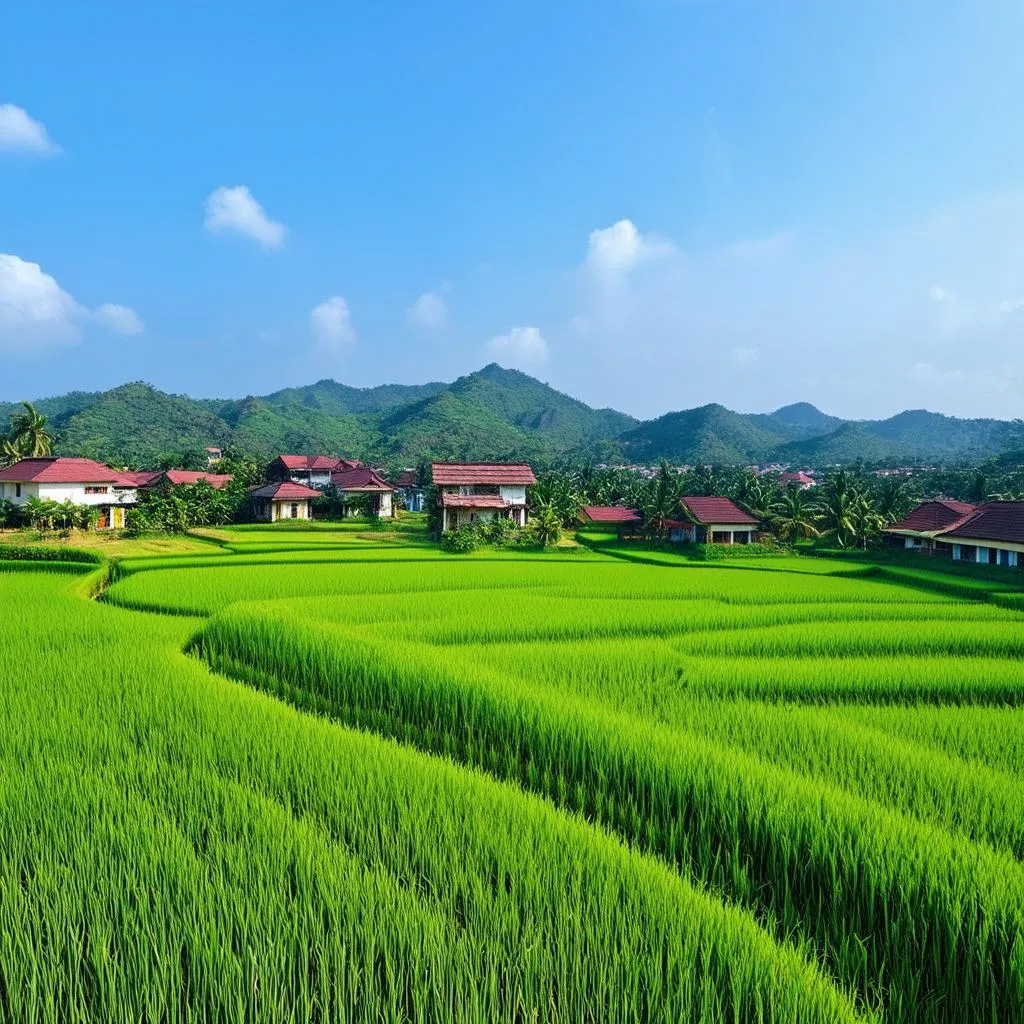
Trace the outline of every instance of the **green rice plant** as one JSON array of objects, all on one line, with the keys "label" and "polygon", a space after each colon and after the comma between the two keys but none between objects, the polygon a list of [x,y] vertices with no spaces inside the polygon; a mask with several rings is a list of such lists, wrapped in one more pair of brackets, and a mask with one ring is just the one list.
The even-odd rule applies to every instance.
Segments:
[{"label": "green rice plant", "polygon": [[1018,958],[1024,936],[1024,874],[1015,861],[981,845],[920,823],[817,779],[809,779],[691,733],[667,729],[477,666],[464,674],[445,652],[417,645],[375,641],[341,627],[307,626],[281,606],[230,609],[206,625],[195,641],[196,649],[219,670],[241,677],[299,706],[477,766],[551,796],[556,802],[612,827],[720,891],[753,907],[782,935],[795,934],[821,952],[832,970],[870,1005],[878,1002],[892,1020],[954,1020],[1011,1019],[1024,1011],[1024,965]]},{"label": "green rice plant", "polygon": [[137,613],[79,599],[57,575],[13,574],[0,579],[6,615],[0,623],[0,666],[5,713],[0,719],[0,967],[3,1019],[13,1021],[186,1020],[323,1021],[665,1021],[852,1022],[869,1019],[802,952],[768,934],[747,914],[696,888],[665,866],[540,799],[459,766],[310,717],[213,674],[179,652],[190,625],[181,619],[151,617],[142,631]]}]

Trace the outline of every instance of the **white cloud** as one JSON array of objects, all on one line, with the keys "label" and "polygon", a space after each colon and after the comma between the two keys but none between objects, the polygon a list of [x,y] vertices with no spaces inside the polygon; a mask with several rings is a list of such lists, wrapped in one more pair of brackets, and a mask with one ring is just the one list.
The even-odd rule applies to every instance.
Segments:
[{"label": "white cloud", "polygon": [[741,346],[733,348],[728,352],[728,358],[732,365],[741,370],[749,369],[756,365],[759,359],[759,350],[756,346],[746,347]]},{"label": "white cloud", "polygon": [[23,260],[12,254],[0,254],[0,351],[23,352],[55,345],[76,343],[81,340],[84,324],[91,321],[121,334],[138,334],[144,329],[141,319],[128,307],[107,302],[91,311],[80,304],[37,264]]},{"label": "white cloud", "polygon": [[352,325],[348,302],[342,296],[333,296],[316,306],[310,314],[310,329],[317,347],[326,353],[335,353],[355,344],[357,339],[356,333]]},{"label": "white cloud", "polygon": [[231,231],[245,235],[259,242],[266,248],[278,248],[283,242],[287,229],[282,222],[270,219],[261,205],[253,196],[248,187],[241,185],[232,187],[219,187],[206,198],[205,205],[206,213],[205,228],[212,233]]},{"label": "white cloud", "polygon": [[507,366],[520,367],[531,367],[546,361],[549,353],[546,341],[538,327],[518,327],[511,329],[508,333],[494,337],[488,341],[486,348],[491,357]]},{"label": "white cloud", "polygon": [[636,266],[671,256],[676,252],[675,246],[670,242],[657,236],[641,234],[630,219],[622,219],[609,227],[592,231],[589,236],[587,263],[593,270],[603,274],[614,274],[627,273]]},{"label": "white cloud", "polygon": [[436,329],[444,326],[447,316],[447,305],[444,299],[434,292],[428,291],[421,295],[407,311],[408,320],[414,326],[427,329]]},{"label": "white cloud", "polygon": [[135,311],[129,307],[112,303],[104,303],[93,311],[93,319],[115,333],[126,335],[136,335],[144,332],[144,325],[141,319]]},{"label": "white cloud", "polygon": [[60,153],[60,148],[50,137],[44,124],[31,118],[25,110],[13,104],[0,104],[0,150],[7,150],[44,155],[55,155]]},{"label": "white cloud", "polygon": [[7,347],[13,352],[26,343],[40,347],[52,344],[70,343],[79,340],[81,334],[79,321],[86,312],[57,282],[52,276],[44,272],[39,264],[27,262],[12,254],[0,254],[0,351]]}]

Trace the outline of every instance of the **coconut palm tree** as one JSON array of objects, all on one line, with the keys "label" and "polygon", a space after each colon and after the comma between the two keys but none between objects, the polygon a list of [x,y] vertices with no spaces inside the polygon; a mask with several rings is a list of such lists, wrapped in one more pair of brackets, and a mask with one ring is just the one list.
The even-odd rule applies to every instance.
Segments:
[{"label": "coconut palm tree", "polygon": [[803,489],[791,482],[771,508],[770,521],[773,527],[782,539],[792,542],[819,536],[821,532],[817,525],[821,510],[807,490]]},{"label": "coconut palm tree", "polygon": [[841,468],[829,478],[824,487],[821,503],[822,522],[825,532],[833,534],[839,546],[845,546],[854,539],[858,500],[860,491],[852,474]]},{"label": "coconut palm tree", "polygon": [[557,514],[549,504],[536,511],[531,523],[531,530],[534,537],[544,547],[557,542],[561,535],[561,523]]},{"label": "coconut palm tree", "polygon": [[19,457],[42,457],[52,454],[53,437],[46,428],[47,421],[30,402],[22,402],[23,411],[11,416],[11,435],[10,440],[19,453]]}]

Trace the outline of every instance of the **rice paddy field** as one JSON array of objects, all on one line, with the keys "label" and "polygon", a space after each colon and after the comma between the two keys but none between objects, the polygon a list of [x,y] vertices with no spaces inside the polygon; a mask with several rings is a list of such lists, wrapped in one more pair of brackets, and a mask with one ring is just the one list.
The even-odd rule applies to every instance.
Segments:
[{"label": "rice paddy field", "polygon": [[115,558],[0,562],[0,1021],[703,1022],[1011,1022],[1024,1020],[1024,607],[1013,584],[840,559],[784,557],[695,563],[675,555],[604,548],[448,556],[413,531],[378,533],[349,525],[336,529],[241,529],[209,533],[190,548],[119,550]]}]

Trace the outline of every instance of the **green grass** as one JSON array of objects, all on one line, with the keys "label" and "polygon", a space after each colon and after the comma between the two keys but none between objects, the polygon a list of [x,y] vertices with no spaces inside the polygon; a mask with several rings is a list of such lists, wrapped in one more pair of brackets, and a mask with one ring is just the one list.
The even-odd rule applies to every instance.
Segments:
[{"label": "green grass", "polygon": [[211,554],[122,559],[100,601],[86,600],[107,578],[87,564],[0,563],[0,669],[7,713],[0,720],[0,1020],[148,1019],[571,1021],[1008,1021],[1024,1018],[1024,622],[1005,583],[995,590],[900,567],[794,555],[706,564],[658,550],[627,559],[613,546],[571,553],[481,552],[462,559],[441,554],[414,529],[376,537],[348,522],[340,528],[220,530]]}]

